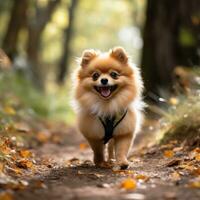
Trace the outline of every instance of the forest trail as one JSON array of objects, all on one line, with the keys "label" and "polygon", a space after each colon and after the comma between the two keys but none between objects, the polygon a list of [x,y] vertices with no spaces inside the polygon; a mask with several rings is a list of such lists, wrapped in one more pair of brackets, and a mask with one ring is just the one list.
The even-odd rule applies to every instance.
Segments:
[{"label": "forest trail", "polygon": [[134,151],[130,158],[131,162],[130,170],[120,171],[114,171],[110,169],[103,169],[97,168],[88,160],[92,158],[92,152],[85,142],[84,138],[76,132],[73,128],[70,128],[57,135],[59,139],[58,143],[47,142],[34,150],[36,165],[34,173],[29,173],[25,174],[20,177],[23,181],[27,182],[26,187],[12,191],[12,199],[19,200],[34,200],[38,199],[43,200],[53,200],[57,199],[61,200],[76,199],[106,199],[110,200],[127,199],[144,200],[142,199],[153,200],[168,199],[195,200],[200,198],[199,182],[195,182],[197,175],[193,173],[199,173],[199,162],[195,155],[191,156],[191,152],[199,152],[198,148],[192,151],[190,151],[182,146],[178,146],[175,141],[167,145],[155,146]]}]

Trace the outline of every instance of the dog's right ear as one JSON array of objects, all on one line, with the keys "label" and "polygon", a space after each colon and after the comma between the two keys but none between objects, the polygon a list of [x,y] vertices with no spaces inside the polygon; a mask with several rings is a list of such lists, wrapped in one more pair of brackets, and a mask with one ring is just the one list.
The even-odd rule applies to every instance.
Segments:
[{"label": "dog's right ear", "polygon": [[91,60],[95,58],[97,56],[97,52],[96,51],[92,49],[87,49],[89,50],[84,50],[82,54],[80,65],[83,67],[85,67],[89,64]]}]

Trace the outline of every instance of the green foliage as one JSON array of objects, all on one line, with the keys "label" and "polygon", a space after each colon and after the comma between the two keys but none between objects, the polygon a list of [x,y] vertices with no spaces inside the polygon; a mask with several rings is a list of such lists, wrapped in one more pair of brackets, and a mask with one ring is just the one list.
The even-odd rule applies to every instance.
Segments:
[{"label": "green foliage", "polygon": [[[144,10],[145,2],[143,1],[130,1],[117,0],[119,1],[111,0],[112,1],[104,0],[99,1],[97,0],[92,1],[84,0],[80,0],[76,11],[75,18],[75,26],[73,36],[71,43],[70,69],[74,67],[75,59],[78,56],[80,56],[82,51],[87,48],[92,48],[99,49],[103,51],[107,50],[106,51],[114,46],[122,45],[127,49],[136,64],[139,62],[139,49],[135,47],[135,43],[139,40],[141,40],[141,36],[139,30],[137,28],[138,24],[142,25],[144,17],[140,17],[140,20],[134,18],[138,15],[135,14],[133,20],[133,12],[139,9],[140,13],[140,16],[145,14],[142,11]],[[43,34],[42,41],[41,56],[43,63],[56,63],[60,58],[62,51],[62,46],[64,39],[63,31],[66,26],[68,26],[68,12],[67,14],[68,1],[65,0],[60,4],[55,12],[52,17],[52,19],[47,25]],[[136,33],[131,31],[133,26],[137,29],[138,35],[133,35]],[[136,4],[133,2],[137,2]],[[128,38],[126,34],[128,34]]]},{"label": "green foliage", "polygon": [[182,46],[187,46],[185,47],[190,46],[194,46],[196,43],[197,42],[195,38],[194,37],[194,36],[191,31],[191,30],[188,29],[184,27],[183,26],[180,30],[179,39],[179,41]]},{"label": "green foliage", "polygon": [[69,94],[67,91],[67,86],[59,89],[51,89],[51,92],[44,94],[36,89],[30,81],[26,79],[23,75],[15,72],[11,72],[4,74],[0,74],[0,104],[5,105],[17,107],[22,114],[34,115],[35,116],[49,118],[57,120],[61,120],[69,122],[73,121],[73,113],[69,105]]}]

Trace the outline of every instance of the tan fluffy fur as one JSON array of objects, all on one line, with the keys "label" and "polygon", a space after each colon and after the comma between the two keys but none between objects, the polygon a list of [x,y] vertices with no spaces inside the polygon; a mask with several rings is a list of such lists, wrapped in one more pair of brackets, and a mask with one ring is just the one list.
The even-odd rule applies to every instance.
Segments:
[{"label": "tan fluffy fur", "polygon": [[[128,166],[127,155],[134,139],[136,132],[138,132],[141,124],[141,104],[142,106],[141,95],[143,86],[139,70],[131,62],[124,49],[120,47],[117,47],[106,53],[97,52],[93,50],[85,50],[80,60],[80,65],[75,74],[75,97],[78,107],[77,111],[78,121],[78,126],[81,132],[88,141],[94,153],[94,161],[96,165],[101,165],[105,162],[105,158],[104,154],[105,146],[102,139],[104,136],[104,129],[98,117],[101,116],[111,116],[125,109],[128,109],[126,116],[116,128],[113,134],[113,139],[110,140],[108,147],[109,159],[116,159],[116,164],[122,167]],[[116,84],[119,87],[107,98],[103,98],[93,87],[100,84],[100,80],[102,77],[108,79],[108,83],[112,85]],[[95,81],[92,78],[92,74],[97,71],[101,74],[99,79]],[[120,76],[116,79],[111,78],[110,73],[112,71],[117,71]]]}]

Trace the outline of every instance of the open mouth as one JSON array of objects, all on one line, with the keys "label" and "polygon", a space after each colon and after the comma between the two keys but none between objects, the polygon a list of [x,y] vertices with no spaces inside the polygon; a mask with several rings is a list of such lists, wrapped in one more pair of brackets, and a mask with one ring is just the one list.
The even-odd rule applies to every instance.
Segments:
[{"label": "open mouth", "polygon": [[117,85],[112,85],[114,86],[94,86],[95,89],[102,97],[107,98],[117,89]]}]

